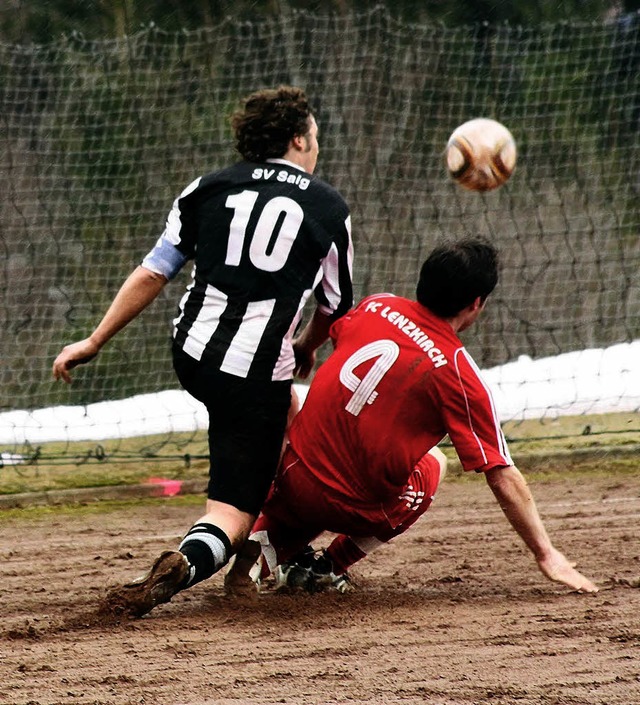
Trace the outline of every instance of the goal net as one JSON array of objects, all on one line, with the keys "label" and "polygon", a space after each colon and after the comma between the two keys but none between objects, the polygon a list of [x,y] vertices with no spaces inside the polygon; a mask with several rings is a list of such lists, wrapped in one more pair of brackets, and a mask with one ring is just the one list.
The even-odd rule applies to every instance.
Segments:
[{"label": "goal net", "polygon": [[[230,20],[203,31],[166,33],[152,28],[117,41],[88,41],[73,35],[44,46],[0,45],[0,170],[3,186],[0,201],[0,339],[1,369],[0,450],[3,458],[44,458],[43,443],[56,442],[54,455],[77,454],[76,441],[157,434],[153,452],[171,447],[172,440],[207,423],[199,406],[180,392],[169,362],[171,324],[188,272],[169,285],[157,301],[104,349],[97,361],[77,370],[71,387],[51,381],[51,363],[63,345],[88,335],[122,282],[156,241],[174,197],[197,176],[235,161],[227,116],[242,96],[260,87],[284,83],[304,86],[312,99],[322,136],[318,174],[340,189],[351,206],[356,254],[354,277],[357,297],[382,290],[412,297],[420,263],[441,239],[482,233],[501,249],[502,279],[482,319],[463,340],[493,386],[503,421],[596,413],[618,414],[619,431],[638,430],[640,309],[640,15],[627,15],[598,24],[566,23],[538,27],[406,25],[379,8],[366,13],[340,16],[291,12],[255,23]],[[520,151],[516,171],[505,187],[485,194],[463,191],[446,176],[442,154],[449,134],[459,123],[479,116],[495,118],[510,127]]]}]

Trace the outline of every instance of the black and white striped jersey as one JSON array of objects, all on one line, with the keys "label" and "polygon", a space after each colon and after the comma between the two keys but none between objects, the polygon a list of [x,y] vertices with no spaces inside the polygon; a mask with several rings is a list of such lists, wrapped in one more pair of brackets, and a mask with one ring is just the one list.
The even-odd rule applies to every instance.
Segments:
[{"label": "black and white striped jersey", "polygon": [[313,292],[321,312],[336,319],[353,305],[352,274],[353,250],[348,206],[336,190],[288,161],[279,159],[260,164],[244,162],[197,179],[176,199],[169,214],[165,229],[152,251],[143,259],[142,266],[172,279],[188,259],[195,259],[192,281],[182,299],[174,326],[174,341],[188,355],[236,376],[277,381],[291,379],[295,365],[292,341],[306,302]]}]

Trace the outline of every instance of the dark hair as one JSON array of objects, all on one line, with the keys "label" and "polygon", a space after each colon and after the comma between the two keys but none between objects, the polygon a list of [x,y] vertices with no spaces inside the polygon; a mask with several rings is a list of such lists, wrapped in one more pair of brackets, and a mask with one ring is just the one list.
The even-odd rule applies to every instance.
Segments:
[{"label": "dark hair", "polygon": [[482,238],[470,238],[456,242],[439,245],[431,253],[422,266],[416,292],[418,302],[425,306],[438,316],[445,318],[453,317],[479,297],[484,301],[493,290],[498,282],[498,253],[493,245]]},{"label": "dark hair", "polygon": [[288,86],[280,86],[275,89],[267,89],[256,91],[245,98],[241,107],[232,115],[231,122],[235,137],[236,148],[243,158],[249,161],[262,162],[269,158],[280,158],[286,153],[290,142],[294,137],[307,134],[310,127],[310,118],[312,114],[306,95],[302,89]]}]

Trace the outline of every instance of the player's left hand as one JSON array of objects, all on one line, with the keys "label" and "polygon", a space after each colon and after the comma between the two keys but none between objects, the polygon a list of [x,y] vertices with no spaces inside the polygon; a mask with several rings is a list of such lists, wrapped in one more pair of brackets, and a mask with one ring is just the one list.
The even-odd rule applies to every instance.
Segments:
[{"label": "player's left hand", "polygon": [[97,356],[100,349],[89,337],[81,341],[65,346],[55,360],[52,369],[54,379],[58,380],[61,379],[67,383],[71,383],[71,379],[70,370],[77,366],[88,362]]},{"label": "player's left hand", "polygon": [[561,583],[574,590],[581,593],[593,593],[598,592],[598,587],[591,581],[575,569],[575,563],[571,563],[561,552],[553,548],[547,555],[537,560],[539,568],[546,577],[553,581]]}]

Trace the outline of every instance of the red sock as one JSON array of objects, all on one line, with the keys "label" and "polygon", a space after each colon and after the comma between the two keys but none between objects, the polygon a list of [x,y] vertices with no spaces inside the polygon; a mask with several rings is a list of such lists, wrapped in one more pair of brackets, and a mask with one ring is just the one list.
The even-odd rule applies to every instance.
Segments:
[{"label": "red sock", "polygon": [[336,575],[340,575],[348,570],[354,564],[366,556],[367,554],[358,547],[351,538],[345,535],[340,535],[333,540],[328,548],[327,553],[333,563],[333,570]]}]

